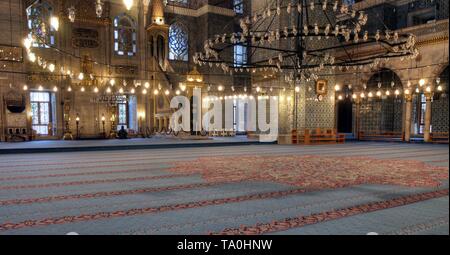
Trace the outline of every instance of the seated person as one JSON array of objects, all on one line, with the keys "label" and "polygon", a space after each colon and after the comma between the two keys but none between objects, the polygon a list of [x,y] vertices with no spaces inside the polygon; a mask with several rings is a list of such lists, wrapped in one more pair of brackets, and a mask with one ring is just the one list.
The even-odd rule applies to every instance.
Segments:
[{"label": "seated person", "polygon": [[124,126],[121,126],[121,128],[118,133],[118,138],[121,139],[128,139],[128,133],[125,129]]}]

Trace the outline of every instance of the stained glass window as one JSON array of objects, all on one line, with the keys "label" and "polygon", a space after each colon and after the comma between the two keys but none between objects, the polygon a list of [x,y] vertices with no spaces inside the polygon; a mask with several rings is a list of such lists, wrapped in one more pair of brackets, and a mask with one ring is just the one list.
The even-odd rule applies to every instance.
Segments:
[{"label": "stained glass window", "polygon": [[352,5],[355,4],[355,0],[343,0],[343,3],[348,5]]},{"label": "stained glass window", "polygon": [[168,3],[178,5],[182,5],[184,6],[188,4],[188,0],[169,0]]},{"label": "stained glass window", "polygon": [[234,66],[237,67],[241,67],[246,64],[247,64],[247,49],[245,46],[241,45],[235,45],[234,48]]},{"label": "stained glass window", "polygon": [[180,23],[175,23],[170,26],[169,33],[169,59],[172,60],[188,61],[188,36],[187,29]]},{"label": "stained glass window", "polygon": [[55,33],[54,29],[50,25],[50,19],[53,13],[53,9],[51,5],[44,1],[36,1],[26,9],[27,18],[27,22],[28,28],[30,32],[30,36],[35,39],[32,47],[38,47],[47,48],[50,46],[55,44]]},{"label": "stained glass window", "polygon": [[118,55],[123,56],[134,56],[137,51],[136,40],[137,42],[136,28],[134,19],[129,16],[124,14],[117,16],[114,20],[114,50]]}]

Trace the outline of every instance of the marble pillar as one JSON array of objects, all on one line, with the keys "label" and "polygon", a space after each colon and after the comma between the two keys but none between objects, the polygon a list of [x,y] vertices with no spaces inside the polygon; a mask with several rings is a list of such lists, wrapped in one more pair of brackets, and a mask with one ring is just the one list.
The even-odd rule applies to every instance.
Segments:
[{"label": "marble pillar", "polygon": [[410,142],[411,136],[411,129],[412,111],[412,96],[410,95],[405,95],[405,101],[406,105],[405,110],[405,114],[404,133],[404,141],[406,142]]}]

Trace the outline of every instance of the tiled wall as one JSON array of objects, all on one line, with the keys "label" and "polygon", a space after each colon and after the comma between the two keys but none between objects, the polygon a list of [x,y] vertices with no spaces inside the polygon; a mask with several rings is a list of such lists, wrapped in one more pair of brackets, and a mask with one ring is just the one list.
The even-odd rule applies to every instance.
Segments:
[{"label": "tiled wall", "polygon": [[433,101],[432,104],[432,132],[448,132],[449,126],[449,98],[448,94],[441,94],[438,99]]}]

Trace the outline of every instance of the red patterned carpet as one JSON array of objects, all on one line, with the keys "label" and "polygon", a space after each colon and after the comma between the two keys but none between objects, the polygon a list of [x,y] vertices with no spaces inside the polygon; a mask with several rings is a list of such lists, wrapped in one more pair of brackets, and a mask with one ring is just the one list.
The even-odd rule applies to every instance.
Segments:
[{"label": "red patterned carpet", "polygon": [[304,188],[318,189],[329,188],[337,188],[363,184],[375,184],[398,185],[413,187],[435,187],[440,185],[440,181],[449,177],[448,168],[432,166],[415,160],[381,159],[366,157],[341,157],[319,156],[291,156],[251,156],[227,157],[203,157],[192,161],[175,163],[169,171],[185,174],[201,174],[208,182],[241,181],[251,180],[276,182]]}]

